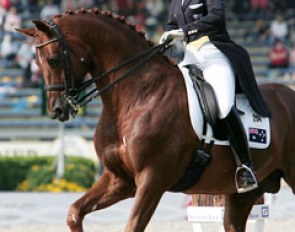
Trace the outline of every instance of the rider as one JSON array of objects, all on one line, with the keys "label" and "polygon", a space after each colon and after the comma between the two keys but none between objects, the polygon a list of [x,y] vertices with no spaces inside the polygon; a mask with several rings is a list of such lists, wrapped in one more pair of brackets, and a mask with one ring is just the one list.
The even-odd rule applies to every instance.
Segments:
[{"label": "rider", "polygon": [[254,75],[251,62],[247,51],[232,41],[226,29],[225,14],[226,0],[171,0],[171,8],[167,25],[167,30],[163,34],[159,42],[162,43],[168,39],[177,39],[185,41],[185,55],[184,59],[188,58],[194,62],[203,72],[205,80],[213,87],[219,106],[219,117],[223,122],[227,129],[227,136],[231,144],[232,149],[238,157],[241,162],[241,166],[237,171],[238,180],[237,185],[238,192],[246,192],[255,189],[258,185],[253,169],[253,165],[248,144],[246,133],[240,119],[239,114],[234,106],[236,92],[243,92],[249,100],[251,105],[255,111],[263,117],[270,116],[270,113],[259,91]]}]

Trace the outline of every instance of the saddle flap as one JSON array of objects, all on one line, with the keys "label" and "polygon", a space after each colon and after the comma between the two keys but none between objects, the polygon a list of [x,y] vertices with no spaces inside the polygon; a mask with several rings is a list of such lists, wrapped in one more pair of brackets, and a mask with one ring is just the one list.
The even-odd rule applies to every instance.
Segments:
[{"label": "saddle flap", "polygon": [[215,127],[218,121],[218,117],[219,109],[214,90],[212,86],[204,79],[202,71],[195,65],[193,64],[192,64],[184,66],[189,69],[189,74],[192,80],[194,88],[197,94],[202,110],[206,122],[207,122],[213,127]]}]

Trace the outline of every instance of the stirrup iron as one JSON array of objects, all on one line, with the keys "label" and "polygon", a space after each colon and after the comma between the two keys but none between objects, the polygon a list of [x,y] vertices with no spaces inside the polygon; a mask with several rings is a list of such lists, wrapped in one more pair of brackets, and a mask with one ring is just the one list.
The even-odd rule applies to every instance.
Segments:
[{"label": "stirrup iron", "polygon": [[[235,175],[235,179],[236,187],[238,193],[243,193],[251,191],[259,187],[258,186],[257,180],[252,170],[252,169],[247,166],[243,164],[242,165],[237,167]],[[239,186],[238,173],[245,168],[247,172],[250,173],[254,181],[254,183],[249,185],[245,187],[241,186]]]}]

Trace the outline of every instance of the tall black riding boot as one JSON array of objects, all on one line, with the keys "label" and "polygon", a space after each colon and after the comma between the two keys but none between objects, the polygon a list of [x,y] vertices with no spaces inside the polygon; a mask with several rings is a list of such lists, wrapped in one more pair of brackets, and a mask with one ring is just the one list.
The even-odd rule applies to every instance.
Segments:
[{"label": "tall black riding boot", "polygon": [[243,126],[241,120],[235,107],[232,108],[228,116],[224,120],[225,124],[227,128],[227,134],[233,151],[238,159],[237,162],[238,167],[236,171],[236,181],[237,191],[240,193],[248,192],[258,187],[257,181],[255,175],[253,171],[253,165],[250,152],[248,145],[247,137]]}]

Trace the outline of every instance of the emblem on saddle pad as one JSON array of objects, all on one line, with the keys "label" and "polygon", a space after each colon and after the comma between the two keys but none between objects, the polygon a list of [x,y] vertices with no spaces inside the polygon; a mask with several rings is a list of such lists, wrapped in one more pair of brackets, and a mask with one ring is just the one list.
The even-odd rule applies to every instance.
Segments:
[{"label": "emblem on saddle pad", "polygon": [[262,123],[262,117],[259,115],[255,113],[252,114],[253,120],[253,122],[261,124],[259,123]]}]

